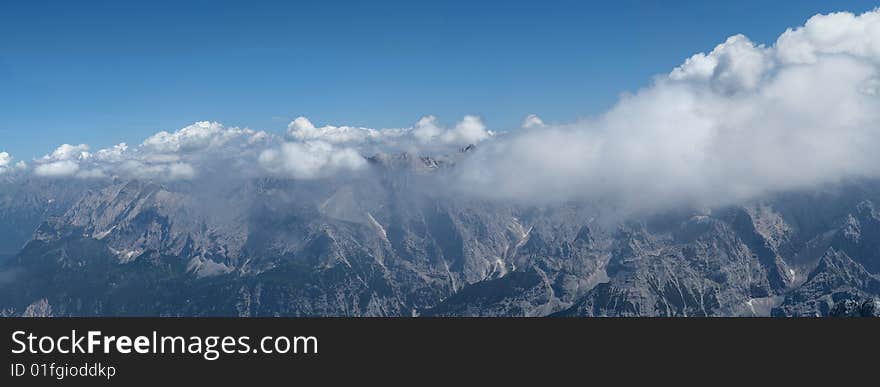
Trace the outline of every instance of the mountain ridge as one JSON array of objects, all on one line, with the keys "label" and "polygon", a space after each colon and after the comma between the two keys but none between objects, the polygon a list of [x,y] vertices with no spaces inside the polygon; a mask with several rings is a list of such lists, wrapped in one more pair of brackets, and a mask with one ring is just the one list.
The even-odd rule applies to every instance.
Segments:
[{"label": "mountain ridge", "polygon": [[0,193],[0,214],[25,230],[30,224],[35,231],[26,239],[21,232],[4,235],[4,246],[24,246],[0,263],[0,309],[6,315],[323,316],[697,316],[830,315],[847,303],[868,304],[880,296],[877,284],[880,267],[880,221],[874,206],[880,196],[879,182],[854,182],[837,190],[793,192],[711,210],[681,210],[615,219],[594,203],[576,202],[540,205],[483,200],[432,189],[421,180],[427,175],[454,171],[456,160],[399,154],[373,156],[370,174],[310,181],[269,178],[242,179],[226,185],[197,182],[164,183],[136,180],[70,180],[69,185],[36,179]]}]

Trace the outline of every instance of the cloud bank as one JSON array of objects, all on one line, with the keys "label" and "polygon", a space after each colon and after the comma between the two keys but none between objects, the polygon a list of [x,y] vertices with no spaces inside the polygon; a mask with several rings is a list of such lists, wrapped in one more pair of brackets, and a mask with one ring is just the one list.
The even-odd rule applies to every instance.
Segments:
[{"label": "cloud bank", "polygon": [[[709,52],[693,55],[671,71],[654,79],[650,86],[623,97],[612,109],[594,118],[567,124],[548,124],[536,115],[527,116],[520,129],[498,135],[475,116],[467,116],[452,126],[442,126],[435,116],[425,116],[409,127],[380,129],[355,126],[316,125],[303,116],[291,121],[283,135],[225,126],[215,122],[199,122],[174,132],[161,131],[133,147],[122,144],[92,152],[87,145],[63,145],[25,168],[42,177],[104,178],[114,176],[161,179],[194,179],[213,169],[232,175],[256,176],[265,175],[297,179],[319,179],[337,174],[362,171],[367,165],[363,157],[382,152],[444,153],[478,142],[478,149],[458,164],[446,184],[459,192],[485,198],[532,201],[593,200],[639,209],[681,205],[714,206],[785,190],[810,188],[851,178],[880,176],[880,64],[880,10],[857,15],[846,12],[812,16],[804,26],[786,30],[772,45],[757,44],[743,35],[732,36]],[[0,174],[11,169],[11,156],[0,152]]]},{"label": "cloud bank", "polygon": [[360,171],[367,166],[365,157],[379,153],[396,152],[426,153],[447,152],[472,144],[476,144],[489,139],[496,134],[492,131],[488,130],[479,117],[468,115],[451,128],[443,127],[435,116],[427,116],[422,118],[409,128],[395,128],[377,129],[362,127],[326,125],[318,127],[305,117],[298,117],[287,126],[286,141],[273,148],[265,150],[261,153],[258,160],[260,165],[271,174],[302,179],[311,179],[324,177],[342,172]]},{"label": "cloud bank", "polygon": [[[409,128],[389,129],[326,125],[318,127],[304,117],[299,117],[289,124],[286,133],[280,136],[247,128],[227,127],[217,122],[204,121],[195,123],[173,132],[161,131],[149,137],[133,148],[124,143],[92,152],[88,144],[62,144],[49,154],[33,160],[32,174],[46,178],[73,178],[94,179],[115,177],[163,180],[191,180],[206,172],[215,171],[230,177],[247,177],[269,175],[286,178],[305,179],[324,178],[338,173],[362,170],[366,165],[366,157],[383,152],[440,152],[484,141],[495,135],[475,116],[466,116],[451,128],[442,127],[434,116],[427,116]],[[11,157],[4,152],[0,158],[0,174],[10,169]]]},{"label": "cloud bank", "polygon": [[62,144],[52,152],[40,158],[33,160],[33,173],[38,176],[50,178],[72,177],[79,178],[105,178],[116,177],[167,180],[185,180],[195,178],[198,173],[198,167],[221,166],[225,168],[239,166],[246,162],[247,158],[255,159],[253,148],[269,140],[270,134],[249,129],[229,128],[215,122],[204,121],[195,123],[172,133],[161,131],[143,141],[139,146],[131,148],[125,142],[92,153],[89,146],[85,144],[76,145]]},{"label": "cloud bank", "polygon": [[685,204],[712,206],[779,191],[808,188],[848,178],[880,176],[880,102],[878,98],[880,55],[880,12],[874,11],[857,16],[846,12],[814,16],[802,27],[785,31],[771,47],[756,44],[743,35],[734,35],[708,53],[696,54],[646,88],[621,99],[611,110],[594,119],[567,125],[546,126],[539,119],[526,119],[526,129],[490,144],[458,170],[459,185],[466,191],[490,197],[536,200],[586,199],[617,202],[632,209]]}]

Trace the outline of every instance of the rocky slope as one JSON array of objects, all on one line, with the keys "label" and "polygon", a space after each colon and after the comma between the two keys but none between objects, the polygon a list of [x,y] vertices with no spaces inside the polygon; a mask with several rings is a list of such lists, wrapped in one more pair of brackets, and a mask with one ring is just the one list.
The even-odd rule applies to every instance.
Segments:
[{"label": "rocky slope", "polygon": [[854,182],[834,189],[784,194],[742,205],[710,210],[681,210],[638,217],[619,218],[600,206],[584,202],[544,206],[482,201],[442,193],[426,177],[454,167],[455,158],[437,159],[405,155],[380,155],[369,159],[371,174],[312,181],[254,178],[219,184],[209,181],[167,184],[144,181],[92,181],[69,184],[32,181],[1,184],[0,212],[3,222],[0,246],[16,252],[0,264],[0,311],[3,315],[328,316],[784,316],[871,315],[880,292],[880,186],[874,182]]}]

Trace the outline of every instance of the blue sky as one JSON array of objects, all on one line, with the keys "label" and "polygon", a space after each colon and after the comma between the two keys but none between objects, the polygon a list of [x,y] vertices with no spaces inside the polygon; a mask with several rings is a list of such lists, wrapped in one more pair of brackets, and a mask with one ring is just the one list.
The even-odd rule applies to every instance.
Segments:
[{"label": "blue sky", "polygon": [[878,4],[866,1],[739,1],[726,3],[699,1],[630,1],[596,2],[575,1],[505,2],[326,2],[130,2],[91,2],[3,1],[0,12],[0,148],[23,160],[45,154],[61,143],[87,143],[96,149],[123,141],[134,145],[158,130],[175,130],[200,119],[279,132],[296,116],[305,115],[314,122],[379,127],[406,127],[428,113],[449,124],[468,114],[480,115],[491,129],[514,129],[528,113],[537,113],[548,122],[567,122],[599,113],[614,103],[620,93],[648,85],[653,75],[669,71],[693,53],[707,51],[734,33],[744,33],[757,42],[770,43],[788,27],[801,25],[812,14],[837,10],[866,11]]}]

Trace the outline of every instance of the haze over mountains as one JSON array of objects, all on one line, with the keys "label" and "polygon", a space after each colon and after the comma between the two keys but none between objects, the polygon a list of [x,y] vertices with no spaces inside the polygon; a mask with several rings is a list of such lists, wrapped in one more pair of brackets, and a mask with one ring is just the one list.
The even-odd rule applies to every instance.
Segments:
[{"label": "haze over mountains", "polygon": [[596,118],[569,124],[544,123],[538,116],[528,116],[521,129],[508,132],[490,131],[476,115],[446,127],[431,115],[406,128],[382,129],[314,124],[302,116],[291,122],[284,135],[202,121],[174,132],[159,132],[136,146],[120,145],[94,151],[87,145],[64,144],[43,157],[25,162],[0,152],[0,309],[6,315],[133,315],[566,316],[873,315],[880,309],[880,162],[876,146],[880,141],[880,11],[857,15],[842,13],[813,16],[803,27],[788,30],[770,47],[737,34],[709,52],[698,54]]}]

